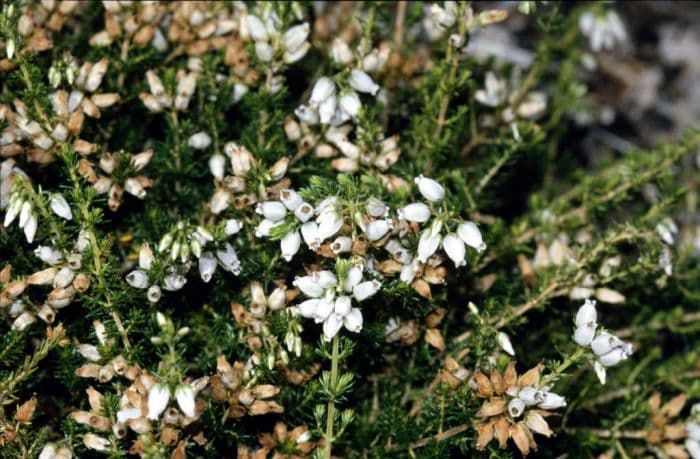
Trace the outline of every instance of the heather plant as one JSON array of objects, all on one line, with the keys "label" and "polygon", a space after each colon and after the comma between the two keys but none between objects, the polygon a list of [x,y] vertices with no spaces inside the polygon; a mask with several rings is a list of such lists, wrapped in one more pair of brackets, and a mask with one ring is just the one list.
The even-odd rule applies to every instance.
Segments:
[{"label": "heather plant", "polygon": [[[126,457],[347,458],[458,457],[621,457],[700,458],[700,263],[700,230],[697,209],[700,131],[692,129],[648,148],[614,148],[587,155],[577,140],[609,123],[611,107],[594,96],[599,74],[630,44],[630,33],[614,4],[539,2],[313,2],[5,0],[0,17],[0,458]],[[499,32],[519,42],[497,40]]]}]

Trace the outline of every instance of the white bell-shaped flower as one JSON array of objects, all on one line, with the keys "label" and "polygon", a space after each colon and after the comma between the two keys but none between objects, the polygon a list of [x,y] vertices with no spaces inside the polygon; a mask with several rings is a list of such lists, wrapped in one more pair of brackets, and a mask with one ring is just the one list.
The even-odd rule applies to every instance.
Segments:
[{"label": "white bell-shaped flower", "polygon": [[446,234],[442,241],[444,251],[454,263],[456,267],[458,267],[466,265],[466,250],[464,242],[460,238],[453,234]]},{"label": "white bell-shaped flower", "polygon": [[320,298],[323,293],[323,289],[319,283],[311,276],[299,276],[295,278],[292,284],[300,290],[305,295],[312,298]]},{"label": "white bell-shaped flower", "polygon": [[466,221],[459,225],[457,231],[459,236],[464,242],[464,243],[480,252],[482,252],[487,247],[483,240],[481,233],[476,224],[470,221]]},{"label": "white bell-shaped flower", "polygon": [[573,338],[576,343],[581,346],[588,346],[594,338],[596,330],[596,324],[590,325],[584,325],[575,329]]},{"label": "white bell-shaped flower", "polygon": [[370,297],[375,295],[379,290],[382,284],[375,280],[369,281],[362,282],[358,284],[353,287],[353,295],[357,301],[361,302]]},{"label": "white bell-shaped flower", "polygon": [[397,211],[398,218],[404,220],[408,221],[413,222],[423,223],[429,220],[431,213],[429,206],[423,203],[417,202],[419,203],[412,203],[405,206]]},{"label": "white bell-shaped flower", "polygon": [[278,221],[282,219],[286,216],[287,209],[283,203],[279,201],[265,201],[267,202],[258,203],[256,207],[256,213],[264,216],[264,218],[273,221]]},{"label": "white bell-shaped flower", "polygon": [[143,289],[147,287],[149,279],[147,274],[143,271],[139,270],[135,270],[130,272],[130,273],[126,275],[126,280],[129,285],[135,288]]},{"label": "white bell-shaped flower", "polygon": [[350,77],[348,81],[351,87],[360,92],[368,93],[372,95],[376,95],[380,88],[372,79],[367,73],[361,70],[356,69],[351,71]]},{"label": "white bell-shaped flower", "polygon": [[566,401],[564,397],[558,394],[551,392],[543,392],[542,396],[542,400],[539,404],[539,407],[546,410],[555,410],[566,406]]},{"label": "white bell-shaped flower", "polygon": [[576,327],[583,327],[589,325],[595,325],[597,320],[596,301],[587,299],[583,305],[579,309],[575,317],[575,323]]},{"label": "white bell-shaped flower", "polygon": [[425,177],[422,175],[420,175],[414,179],[414,183],[418,186],[419,191],[423,196],[426,199],[433,202],[438,201],[444,198],[445,192],[444,188],[436,181],[430,178]]},{"label": "white bell-shaped flower", "polygon": [[179,406],[182,411],[187,417],[192,418],[196,416],[195,409],[195,395],[191,385],[184,384],[177,387],[175,393],[175,397]]},{"label": "white bell-shaped flower", "polygon": [[321,77],[315,84],[312,90],[311,96],[308,102],[312,105],[317,105],[323,102],[335,94],[335,85],[331,79],[327,77]]},{"label": "white bell-shaped flower", "polygon": [[301,243],[301,237],[299,231],[294,230],[290,232],[283,237],[280,242],[280,247],[283,258],[287,261],[291,261],[294,255],[299,251]]},{"label": "white bell-shaped flower", "polygon": [[53,212],[60,217],[66,220],[72,220],[72,212],[65,198],[59,193],[54,193],[51,197],[50,202],[50,206]]},{"label": "white bell-shaped flower", "polygon": [[373,220],[367,223],[365,232],[368,240],[373,242],[377,241],[385,236],[392,229],[393,225],[391,220],[385,219],[378,220]]},{"label": "white bell-shaped flower", "polygon": [[167,386],[160,384],[154,384],[150,389],[148,395],[148,412],[147,417],[152,420],[157,420],[165,409],[170,399],[170,391]]},{"label": "white bell-shaped flower", "polygon": [[198,264],[201,279],[206,283],[210,281],[217,267],[217,260],[212,252],[207,251],[207,252],[202,253],[199,259]]}]

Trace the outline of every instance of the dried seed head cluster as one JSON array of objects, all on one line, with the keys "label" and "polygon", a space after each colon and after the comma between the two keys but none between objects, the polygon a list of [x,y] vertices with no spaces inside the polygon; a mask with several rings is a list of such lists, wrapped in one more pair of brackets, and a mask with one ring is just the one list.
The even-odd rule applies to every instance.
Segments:
[{"label": "dried seed head cluster", "polygon": [[515,362],[511,362],[502,374],[494,369],[489,377],[478,371],[473,379],[478,395],[485,399],[476,417],[481,419],[474,425],[478,432],[477,449],[483,449],[495,438],[502,449],[506,447],[509,437],[524,456],[538,448],[534,437],[535,433],[548,437],[554,434],[544,418],[551,415],[551,411],[566,406],[566,402],[562,396],[550,391],[548,386],[540,387],[541,366],[537,366],[520,375],[516,372]]}]

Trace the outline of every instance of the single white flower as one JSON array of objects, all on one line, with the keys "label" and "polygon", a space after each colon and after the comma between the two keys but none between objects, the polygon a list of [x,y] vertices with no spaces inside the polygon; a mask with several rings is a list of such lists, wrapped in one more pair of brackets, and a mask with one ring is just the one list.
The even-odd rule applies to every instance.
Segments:
[{"label": "single white flower", "polygon": [[66,220],[72,220],[72,212],[66,200],[62,195],[58,193],[51,194],[50,205],[53,212],[60,217]]},{"label": "single white flower", "polygon": [[313,249],[317,249],[320,245],[318,234],[318,224],[314,221],[310,221],[305,223],[301,227],[301,231],[302,237],[307,246]]},{"label": "single white flower", "polygon": [[147,274],[143,271],[139,270],[134,270],[126,275],[126,280],[129,285],[135,288],[143,289],[147,287],[149,279]]},{"label": "single white flower", "polygon": [[[337,99],[335,95],[331,95],[318,104],[318,109],[319,119],[322,124],[330,124],[336,112],[337,103]],[[338,122],[333,124],[339,124]]]},{"label": "single white flower", "polygon": [[436,181],[430,178],[425,177],[422,175],[420,175],[413,180],[418,187],[419,191],[424,197],[426,199],[433,202],[438,201],[444,198],[445,192],[444,188]]},{"label": "single white flower", "polygon": [[201,254],[199,258],[198,265],[201,279],[206,283],[210,281],[217,267],[217,261],[213,253],[208,251]]},{"label": "single white flower", "polygon": [[279,201],[265,201],[267,202],[258,203],[256,207],[256,213],[264,216],[264,218],[270,220],[274,222],[278,221],[282,219],[286,216],[287,209],[283,203]]},{"label": "single white flower", "polygon": [[158,419],[165,409],[170,399],[170,391],[167,386],[160,384],[154,384],[150,389],[148,395],[148,412],[147,417],[152,420]]},{"label": "single white flower", "polygon": [[298,288],[305,295],[312,298],[320,298],[323,293],[323,288],[317,281],[313,276],[297,276],[293,282],[293,285]]},{"label": "single white flower", "polygon": [[548,410],[554,410],[560,408],[565,407],[567,403],[564,397],[555,393],[551,392],[542,392],[542,400],[538,406],[543,409]]},{"label": "single white flower", "polygon": [[286,50],[291,51],[295,51],[301,47],[304,43],[309,35],[310,29],[309,23],[305,23],[294,26],[290,28],[285,32],[283,37],[284,43]]},{"label": "single white flower", "polygon": [[623,360],[627,359],[629,354],[625,348],[621,347],[616,347],[609,352],[598,357],[598,360],[603,366],[608,367],[616,365]]},{"label": "single white flower", "polygon": [[280,201],[285,205],[288,210],[293,212],[304,202],[302,198],[295,190],[291,189],[283,189],[280,193]]},{"label": "single white flower", "polygon": [[330,247],[334,254],[338,254],[348,252],[352,249],[352,238],[345,236],[339,236],[332,242]]},{"label": "single white flower", "polygon": [[420,236],[417,251],[418,259],[421,263],[425,263],[433,255],[440,245],[441,239],[440,231],[441,229],[441,224],[439,221],[435,221],[430,228],[424,229]]},{"label": "single white flower", "polygon": [[594,322],[592,325],[586,325],[576,328],[573,338],[576,343],[581,346],[588,346],[594,338],[596,330],[596,326]]},{"label": "single white flower", "polygon": [[381,283],[375,280],[369,281],[362,282],[358,284],[353,287],[353,295],[357,301],[361,302],[370,297],[375,295],[379,290]]},{"label": "single white flower", "polygon": [[368,240],[372,242],[377,241],[382,238],[388,233],[392,230],[393,225],[391,220],[385,219],[379,220],[373,220],[369,222],[366,226],[365,232]]},{"label": "single white flower", "polygon": [[444,251],[454,263],[456,268],[458,267],[466,265],[466,250],[464,242],[460,238],[453,234],[446,234],[442,241]]},{"label": "single white flower", "polygon": [[328,99],[335,94],[335,85],[331,79],[326,77],[321,77],[315,84],[312,90],[311,96],[308,102],[312,105],[316,105],[320,104]]},{"label": "single white flower", "polygon": [[163,282],[163,288],[168,291],[177,291],[183,288],[187,280],[184,276],[176,274],[169,274],[164,277]]},{"label": "single white flower", "polygon": [[281,239],[280,244],[281,253],[283,258],[287,261],[291,261],[294,255],[299,251],[301,243],[301,237],[299,231],[294,230],[288,233]]},{"label": "single white flower", "polygon": [[[182,411],[187,417],[192,418],[196,416],[195,409],[195,398],[193,388],[189,385],[184,384],[177,387],[175,392],[175,396],[179,406]],[[150,404],[150,391],[149,393],[149,406]],[[149,411],[149,418],[150,416],[150,409]]]},{"label": "single white flower", "polygon": [[47,246],[39,246],[34,250],[34,254],[44,262],[50,265],[54,265],[59,263],[63,260],[63,256],[62,252],[51,247]]},{"label": "single white flower", "polygon": [[429,206],[423,203],[417,202],[419,203],[412,203],[405,206],[397,211],[398,219],[406,220],[412,222],[424,223],[430,219],[431,213]]},{"label": "single white flower", "polygon": [[360,99],[358,95],[355,91],[350,90],[342,93],[339,100],[340,108],[351,117],[355,117],[359,112],[361,108],[361,103]]},{"label": "single white flower", "polygon": [[481,233],[475,223],[470,221],[466,221],[459,225],[457,231],[460,238],[469,246],[475,249],[479,252],[482,252],[487,247],[483,240]]},{"label": "single white flower", "polygon": [[98,451],[107,451],[110,446],[110,441],[103,437],[91,433],[87,433],[83,438],[83,442],[86,447]]},{"label": "single white flower", "polygon": [[247,19],[247,24],[250,35],[255,41],[268,41],[268,35],[267,30],[262,20],[255,15],[248,14]]},{"label": "single white flower", "polygon": [[595,324],[597,319],[596,302],[595,300],[589,300],[587,299],[584,303],[579,309],[575,317],[575,323],[576,327],[582,327],[588,325]]},{"label": "single white flower", "polygon": [[348,82],[355,90],[373,95],[376,95],[380,88],[372,79],[366,72],[359,70],[355,69],[351,71],[351,73]]}]

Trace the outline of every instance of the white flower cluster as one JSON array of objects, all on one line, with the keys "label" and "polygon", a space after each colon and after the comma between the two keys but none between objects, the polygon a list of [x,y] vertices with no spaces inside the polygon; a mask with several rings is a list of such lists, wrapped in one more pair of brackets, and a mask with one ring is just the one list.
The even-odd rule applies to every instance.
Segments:
[{"label": "white flower cluster", "polygon": [[[442,245],[444,252],[454,263],[457,268],[466,264],[466,244],[480,252],[486,249],[486,245],[476,224],[470,221],[463,221],[457,227],[456,233],[452,232],[443,235],[443,230],[446,226],[441,218],[435,218],[429,228],[424,229],[420,236],[417,251],[417,258],[420,263],[425,263],[438,249]],[[419,202],[409,204],[398,211],[399,218],[408,222],[427,223],[431,216],[431,209],[429,205]],[[432,203],[437,203],[443,200],[445,195],[444,188],[434,180],[421,175],[414,180],[422,196]]]},{"label": "white flower cluster", "polygon": [[178,83],[174,94],[169,94],[158,75],[154,71],[150,70],[146,72],[146,76],[150,91],[150,93],[140,93],[139,97],[147,109],[153,113],[158,113],[166,109],[172,109],[176,111],[185,111],[196,88],[197,80],[197,74],[193,72],[187,73],[182,71],[177,74]]},{"label": "white flower cluster", "polygon": [[[296,62],[304,57],[310,48],[310,44],[307,40],[311,29],[307,22],[293,26],[283,32],[280,29],[282,25],[278,16],[274,11],[266,10],[262,18],[252,14],[247,15],[246,27],[240,33],[245,39],[249,36],[253,39],[257,58],[262,62],[271,63],[274,71],[278,71],[282,64],[290,64]],[[282,79],[269,88],[272,92],[276,92],[282,87]],[[282,62],[274,61],[280,57]]]},{"label": "white flower cluster", "polygon": [[685,424],[685,430],[687,433],[687,438],[685,442],[685,446],[692,459],[700,459],[700,403],[697,403],[692,406],[691,410],[690,417]]},{"label": "white flower cluster", "polygon": [[[15,331],[23,331],[36,322],[37,317],[49,324],[54,322],[57,310],[64,308],[72,303],[76,295],[86,292],[90,285],[90,279],[82,270],[82,253],[86,250],[89,243],[87,233],[82,230],[73,249],[65,252],[49,246],[38,246],[34,251],[35,256],[50,267],[34,272],[28,277],[9,282],[9,267],[4,277],[5,269],[0,275],[0,279],[8,277],[1,281],[6,284],[0,292],[0,308],[8,307],[7,312],[8,316],[14,319],[11,328]],[[34,306],[32,301],[25,301],[21,296],[29,286],[48,286],[54,287],[39,306]]]},{"label": "white flower cluster", "polygon": [[597,317],[596,304],[595,300],[588,300],[580,307],[575,317],[575,325],[576,327],[573,338],[576,343],[581,346],[589,346],[593,352],[593,361],[596,374],[600,380],[601,384],[605,384],[606,378],[606,368],[616,365],[627,358],[632,355],[632,345],[605,331],[597,330]]},{"label": "white flower cluster", "polygon": [[[167,233],[161,239],[158,246],[158,252],[164,256],[163,265],[167,271],[163,279],[162,288],[168,291],[177,291],[184,287],[187,280],[186,275],[191,265],[190,256],[197,258],[200,275],[204,282],[209,282],[219,265],[223,270],[238,275],[240,272],[240,261],[234,247],[228,241],[215,241],[214,237],[211,232],[202,226],[198,226],[193,229],[183,222],[179,222],[175,229]],[[160,285],[150,284],[148,271],[154,266],[155,256],[148,244],[142,244],[139,254],[138,269],[133,270],[126,275],[126,281],[133,287],[141,289],[148,289],[147,294],[148,300],[153,303],[158,302],[162,294]],[[242,227],[242,221],[234,219],[228,219],[223,224],[223,233],[226,238],[238,233]],[[208,243],[223,242],[210,250],[205,250]],[[174,265],[174,263],[179,259],[180,265]]]},{"label": "white flower cluster", "polygon": [[[14,190],[10,196],[3,222],[3,226],[8,227],[19,216],[18,223],[20,228],[24,230],[25,236],[28,243],[32,244],[38,228],[39,217],[31,198],[26,197],[20,190]],[[65,220],[72,220],[72,212],[68,203],[61,193],[51,193],[49,201],[49,206],[54,213]]]},{"label": "white flower cluster", "polygon": [[317,323],[323,323],[323,334],[326,341],[331,341],[343,326],[349,331],[356,333],[361,331],[363,324],[363,317],[360,309],[352,306],[352,300],[361,302],[375,295],[381,287],[381,283],[375,280],[369,280],[363,281],[363,267],[355,264],[339,276],[327,270],[318,271],[306,276],[297,277],[293,283],[309,299],[297,305],[298,313],[305,318],[313,319]]},{"label": "white flower cluster", "polygon": [[[428,223],[433,215],[432,208],[444,200],[445,190],[437,181],[421,175],[415,179],[419,192],[431,203],[415,202],[398,209],[396,221],[389,217],[390,209],[378,198],[370,198],[365,204],[367,218],[357,215],[351,217],[370,243],[382,244],[386,242],[386,248],[405,267],[401,271],[404,282],[410,283],[419,269],[417,264],[424,265],[441,246],[457,268],[466,264],[466,245],[480,252],[487,247],[475,222],[461,220],[456,226],[456,231],[442,235],[446,225],[443,208],[430,225],[421,232],[415,257],[398,239],[385,240],[392,233],[404,234],[406,225]],[[256,237],[272,237],[275,227],[291,226],[291,230],[281,236],[280,248],[284,259],[288,261],[300,250],[302,239],[311,250],[318,250],[323,242],[340,232],[345,220],[342,207],[337,197],[328,197],[315,207],[302,199],[298,193],[290,188],[281,191],[279,200],[259,203],[255,211],[264,217],[255,230]],[[334,255],[351,251],[354,241],[350,236],[340,235],[329,245]]]},{"label": "white flower cluster", "polygon": [[506,393],[513,398],[508,402],[507,409],[509,414],[516,419],[523,415],[527,408],[533,408],[537,407],[546,410],[554,410],[566,406],[566,401],[564,397],[551,391],[551,386],[547,386],[540,388],[529,385],[521,388],[517,386],[512,386],[507,389]]},{"label": "white flower cluster", "polygon": [[308,104],[296,108],[295,113],[300,120],[311,125],[317,124],[338,126],[358,115],[362,106],[358,92],[376,96],[380,88],[365,71],[353,68],[345,78],[335,77],[337,78],[322,77],[315,83]]},{"label": "white flower cluster", "polygon": [[[466,40],[465,34],[474,27],[487,25],[507,19],[507,11],[503,10],[486,10],[481,12],[477,15],[474,14],[472,8],[464,2],[450,1],[444,1],[442,5],[435,3],[425,7],[425,12],[422,24],[428,38],[432,41],[436,41],[442,38],[446,33],[450,33],[449,38],[450,45],[460,48],[465,44]],[[464,25],[463,30],[454,30],[460,23]]]},{"label": "white flower cluster", "polygon": [[614,50],[615,46],[626,41],[627,37],[626,31],[623,23],[618,14],[614,10],[610,10],[601,15],[589,11],[582,13],[579,19],[579,27],[582,33],[588,37],[591,49],[596,52]]},{"label": "white flower cluster", "polygon": [[[516,118],[535,119],[542,115],[546,108],[546,96],[543,92],[537,91],[531,91],[526,94],[522,100],[516,101],[519,95],[518,91],[511,88],[521,87],[516,76],[515,81],[510,84],[504,79],[497,77],[494,72],[489,71],[486,75],[485,80],[485,87],[476,91],[474,97],[478,102],[489,107],[502,108],[501,116],[504,121],[510,123],[516,120]],[[503,107],[508,103],[513,103],[517,101],[517,107]]]}]

